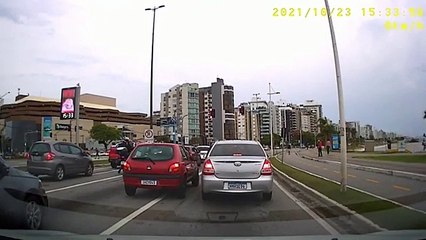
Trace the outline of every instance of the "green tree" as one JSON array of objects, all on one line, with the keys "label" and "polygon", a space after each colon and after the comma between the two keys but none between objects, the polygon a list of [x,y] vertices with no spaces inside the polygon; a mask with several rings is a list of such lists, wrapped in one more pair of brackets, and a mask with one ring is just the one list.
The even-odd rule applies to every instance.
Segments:
[{"label": "green tree", "polygon": [[317,137],[317,139],[321,139],[323,141],[327,141],[325,140],[331,139],[332,134],[337,134],[338,132],[332,125],[328,123],[327,118],[320,118],[318,121],[318,125],[320,132]]},{"label": "green tree", "polygon": [[105,149],[108,149],[108,145],[113,141],[119,139],[121,134],[120,130],[114,127],[111,127],[101,123],[99,124],[95,124],[90,131],[90,137],[98,141],[99,143],[104,145]]},{"label": "green tree", "polygon": [[[263,146],[269,146],[270,148],[270,136],[269,134],[267,135],[262,136],[261,141],[260,141]],[[281,138],[281,136],[277,134],[273,134],[273,142],[274,146],[280,146]]]},{"label": "green tree", "polygon": [[193,145],[201,145],[202,143],[202,139],[199,137],[194,137],[190,139],[190,144]]},{"label": "green tree", "polygon": [[315,134],[310,132],[302,132],[302,141],[305,146],[308,145],[315,145]]}]

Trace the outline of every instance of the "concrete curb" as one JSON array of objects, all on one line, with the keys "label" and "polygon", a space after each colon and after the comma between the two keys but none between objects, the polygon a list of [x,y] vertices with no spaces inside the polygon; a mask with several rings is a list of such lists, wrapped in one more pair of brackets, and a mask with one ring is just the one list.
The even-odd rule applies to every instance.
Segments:
[{"label": "concrete curb", "polygon": [[[365,166],[354,164],[347,164],[348,167],[359,170],[372,172],[401,177],[408,178],[414,180],[422,181],[426,181],[426,175],[396,170],[379,168],[373,167]],[[304,155],[300,155],[299,153],[296,153],[297,156],[307,159],[311,160],[325,163],[340,164],[339,162],[316,158]]]}]

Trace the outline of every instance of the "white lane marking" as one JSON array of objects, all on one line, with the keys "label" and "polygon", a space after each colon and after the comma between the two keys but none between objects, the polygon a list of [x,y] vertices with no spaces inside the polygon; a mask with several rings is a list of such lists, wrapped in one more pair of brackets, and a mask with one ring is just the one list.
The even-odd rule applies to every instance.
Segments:
[{"label": "white lane marking", "polygon": [[366,223],[375,228],[381,231],[386,231],[387,229],[381,227],[376,224],[367,218],[363,216],[343,205],[337,202],[314,189],[300,182],[284,173],[278,169],[274,166],[273,165],[274,170],[278,171],[279,173],[288,178],[292,181],[309,190],[317,195],[322,198],[326,200],[332,204],[337,206],[349,213],[354,215],[365,222]]},{"label": "white lane marking", "polygon": [[127,216],[107,229],[103,231],[100,235],[109,235],[113,233],[132,220],[142,213],[146,211],[157,203],[161,201],[165,196],[166,195],[162,195],[151,201],[137,210]]},{"label": "white lane marking", "polygon": [[54,189],[46,191],[46,193],[51,193],[66,190],[74,188],[83,186],[92,184],[106,181],[122,177],[121,175],[119,176],[115,176],[107,178],[96,180],[88,182],[77,184],[69,186],[56,189]]},{"label": "white lane marking", "polygon": [[274,184],[292,200],[307,213],[325,229],[329,234],[334,235],[338,235],[339,233],[338,231],[334,229],[334,228],[318,215],[314,212],[302,202],[299,200],[293,195],[285,189],[275,180],[273,180]]},{"label": "white lane marking", "polygon": [[[426,212],[422,210],[411,207],[395,201],[366,191],[352,186],[348,186],[346,187],[357,191],[358,191],[362,193],[367,194],[385,201],[387,201],[399,206],[424,214],[426,214]],[[300,168],[294,166],[286,163],[283,163],[293,168],[308,174],[322,179],[328,181],[332,182],[338,185],[342,184],[341,183],[337,181],[330,179],[327,178],[323,176],[309,172]]]}]

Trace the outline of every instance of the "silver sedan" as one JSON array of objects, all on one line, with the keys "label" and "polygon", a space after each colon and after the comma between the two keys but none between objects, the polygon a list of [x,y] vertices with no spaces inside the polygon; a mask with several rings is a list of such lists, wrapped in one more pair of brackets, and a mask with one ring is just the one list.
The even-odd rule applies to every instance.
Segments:
[{"label": "silver sedan", "polygon": [[272,196],[272,188],[273,180],[271,163],[261,145],[257,141],[235,140],[225,140],[216,142],[213,146],[206,159],[203,166],[202,177],[202,196],[203,200],[207,199],[210,193],[252,193],[259,192],[263,194],[263,200],[271,200]]}]

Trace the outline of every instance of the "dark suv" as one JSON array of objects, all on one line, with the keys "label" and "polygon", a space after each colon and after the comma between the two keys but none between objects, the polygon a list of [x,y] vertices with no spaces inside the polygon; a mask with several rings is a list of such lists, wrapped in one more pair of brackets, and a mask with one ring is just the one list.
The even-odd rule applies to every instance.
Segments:
[{"label": "dark suv", "polygon": [[0,157],[0,222],[7,224],[14,223],[21,224],[26,228],[33,229],[37,229],[41,226],[44,209],[43,206],[48,207],[48,202],[46,193],[42,186],[41,182],[37,177],[25,172],[9,166],[4,159]]},{"label": "dark suv", "polygon": [[27,168],[28,172],[36,176],[41,175],[48,175],[53,176],[56,180],[60,181],[67,175],[83,173],[87,176],[91,176],[94,170],[94,166],[91,157],[80,148],[77,145],[67,142],[45,141],[47,142],[40,141],[33,144],[27,156]]}]

